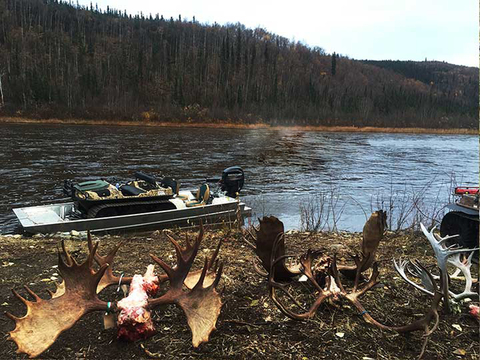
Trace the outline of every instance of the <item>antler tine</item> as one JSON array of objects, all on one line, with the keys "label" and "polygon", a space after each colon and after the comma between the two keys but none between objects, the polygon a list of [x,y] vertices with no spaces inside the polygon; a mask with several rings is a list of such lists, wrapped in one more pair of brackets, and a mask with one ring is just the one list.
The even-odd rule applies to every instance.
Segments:
[{"label": "antler tine", "polygon": [[310,249],[308,249],[306,254],[302,255],[300,258],[300,262],[303,268],[302,270],[301,268],[302,273],[311,281],[314,286],[319,292],[323,292],[322,288],[318,283],[315,278],[312,271],[312,264],[314,259],[318,256],[320,252],[318,251],[313,251]]},{"label": "antler tine", "polygon": [[378,283],[377,279],[379,274],[378,263],[374,262],[372,266],[372,273],[369,280],[368,281],[361,289],[357,291],[358,290],[353,291],[356,297],[360,297],[361,296],[366,292],[378,284]]},{"label": "antler tine", "polygon": [[[198,281],[196,285],[192,288],[192,292],[193,291],[200,288],[205,288],[203,287],[205,280],[208,271],[211,267],[211,265],[209,265],[209,261],[206,257],[205,262],[205,263]],[[204,289],[215,288],[216,288],[221,278],[221,277],[223,270],[223,263],[220,263],[220,264],[216,270],[215,268],[215,278],[213,282]]]},{"label": "antler tine", "polygon": [[413,276],[419,278],[424,288],[433,294],[436,288],[436,284],[435,284],[433,275],[427,270],[417,261],[413,262],[409,261],[406,268],[409,273]]},{"label": "antler tine", "polygon": [[408,278],[405,271],[410,261],[408,260],[399,259],[399,263],[394,259],[393,258],[394,266],[397,272],[402,278],[405,281],[416,288],[417,289],[429,295],[433,296],[434,292],[422,287],[413,281]]},{"label": "antler tine", "polygon": [[[72,257],[66,248],[64,239],[61,242],[61,246],[66,259],[66,261],[63,260],[60,250],[58,248],[58,268],[63,278],[63,273],[68,271],[70,268],[79,266],[79,265],[75,258]],[[89,253],[89,255],[86,260],[85,262],[86,264],[91,266],[91,262],[90,253],[95,252],[98,245],[98,242]]]},{"label": "antler tine", "polygon": [[89,251],[91,251],[93,248],[93,246],[91,234],[90,230],[87,230],[87,242]]},{"label": "antler tine", "polygon": [[12,289],[12,292],[14,295],[16,297],[22,302],[26,305],[31,302],[29,301],[20,295],[16,290]]},{"label": "antler tine", "polygon": [[[89,251],[94,254],[92,254],[92,258],[96,259],[95,260],[100,266],[106,263],[111,264],[113,263],[113,260],[120,247],[123,245],[123,241],[113,247],[106,256],[101,256],[97,251],[98,245],[97,246],[96,248],[93,243],[90,230],[87,230],[87,240]],[[96,244],[99,244],[97,240]]]},{"label": "antler tine", "polygon": [[[71,266],[72,266],[74,260],[72,256],[70,254],[66,248],[64,239],[63,241],[62,239],[61,243],[62,249],[66,259],[66,265]],[[59,253],[59,257],[60,255],[60,251],[58,251]],[[62,261],[63,263],[63,260]]]},{"label": "antler tine", "polygon": [[224,264],[222,261],[215,270],[216,271],[216,275],[214,281],[206,288],[208,289],[217,287],[221,279],[221,277],[223,273]]},{"label": "antler tine", "polygon": [[[338,269],[337,266],[337,254],[334,254],[332,262],[330,269],[331,274],[336,284],[342,293],[346,293],[342,283],[341,282]],[[357,273],[359,271],[358,267],[357,269]]]},{"label": "antler tine", "polygon": [[262,261],[257,257],[259,256],[255,255],[252,261],[252,263],[254,267],[254,269],[257,273],[259,275],[263,277],[268,277],[269,275],[270,274],[266,271],[260,268],[259,264],[258,266],[258,261]]},{"label": "antler tine", "polygon": [[192,290],[199,289],[197,288],[203,287],[203,285],[207,272],[209,266],[209,262],[208,257],[206,257],[204,263],[199,279],[197,282],[197,283],[193,288]]},{"label": "antler tine", "polygon": [[283,232],[279,232],[281,233],[278,233],[273,243],[272,250],[270,254],[270,273],[274,272],[274,269],[272,269],[273,265],[271,265],[275,262],[276,258],[276,253],[278,249],[279,242],[280,242],[283,236]]},{"label": "antler tine", "polygon": [[361,275],[364,270],[364,266],[369,262],[372,256],[372,253],[368,253],[366,256],[365,255],[361,261],[358,255],[351,255],[351,256],[354,261],[356,267],[354,283],[353,292],[357,290],[360,280]]},{"label": "antler tine", "polygon": [[[86,266],[89,268],[91,268],[92,267],[95,256],[97,253],[97,251],[99,244],[98,240],[94,245],[92,250],[89,251],[89,255],[87,256],[87,260],[80,266]],[[105,268],[109,266],[108,265],[107,263]],[[75,262],[75,259],[74,260]],[[103,264],[102,265],[103,267]]]},{"label": "antler tine", "polygon": [[[320,287],[319,295],[308,311],[299,303],[287,289],[285,284],[278,283],[275,279],[275,274],[276,264],[285,259],[294,256],[288,255],[284,255],[272,261],[271,262],[271,266],[269,274],[268,285],[270,293],[270,296],[281,312],[292,319],[297,320],[302,320],[313,317],[321,304],[327,297],[331,296],[331,292],[324,292]],[[277,297],[275,289],[280,289],[289,299],[293,301],[295,305],[302,309],[305,313],[298,314],[286,308]],[[282,239],[279,235],[273,245],[272,254],[276,253],[278,245]],[[306,274],[305,274],[308,278],[313,280],[313,276],[310,277]],[[308,267],[308,259],[306,263]]]},{"label": "antler tine", "polygon": [[471,268],[472,264],[471,260],[475,252],[473,250],[466,259],[463,261],[460,260],[460,254],[456,254],[448,259],[448,262],[455,266],[460,273],[461,271],[465,279],[465,286],[463,292],[458,294],[453,292],[449,290],[449,294],[456,300],[460,300],[469,297],[476,297],[479,295],[471,290],[473,280],[472,282]]},{"label": "antler tine", "polygon": [[451,239],[456,238],[460,236],[459,234],[449,235],[444,236],[446,237],[442,237],[436,233],[432,232],[437,229],[437,225],[435,225],[431,230],[432,233],[437,242],[441,245],[442,245],[447,241]]},{"label": "antler tine", "polygon": [[173,268],[168,265],[162,260],[156,256],[152,254],[150,254],[150,256],[166,273],[169,279],[171,279],[173,276]]},{"label": "antler tine", "polygon": [[41,298],[33,291],[26,285],[24,285],[25,290],[33,297],[36,302],[37,300],[37,302],[41,300]]},{"label": "antler tine", "polygon": [[[220,239],[215,250],[213,254],[208,262],[208,269],[210,269],[213,265],[216,260],[220,250],[222,243],[222,239]],[[228,234],[227,235],[228,237]]]},{"label": "antler tine", "polygon": [[190,239],[187,232],[186,231],[185,236],[186,248],[189,249],[191,249],[193,246],[190,241]]},{"label": "antler tine", "polygon": [[178,242],[170,235],[166,233],[166,235],[168,239],[173,245],[175,248],[176,252],[177,262],[184,261],[184,259],[182,255],[185,251],[185,249],[182,249]]},{"label": "antler tine", "polygon": [[255,236],[251,233],[250,229],[246,228],[245,227],[244,232],[248,235],[249,235],[254,242],[255,243],[251,243],[251,242],[247,240],[245,236],[242,236],[243,241],[252,249],[255,251],[257,248],[255,244],[256,240]]}]

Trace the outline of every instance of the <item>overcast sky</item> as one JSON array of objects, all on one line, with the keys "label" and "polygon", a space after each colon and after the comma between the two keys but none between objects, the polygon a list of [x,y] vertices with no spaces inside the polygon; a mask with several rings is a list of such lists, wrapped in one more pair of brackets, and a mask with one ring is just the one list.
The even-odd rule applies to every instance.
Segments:
[{"label": "overcast sky", "polygon": [[[141,12],[146,15],[159,13],[167,19],[181,15],[183,19],[191,20],[194,16],[198,22],[212,24],[241,23],[250,28],[261,27],[272,33],[309,45],[322,47],[328,53],[336,52],[356,59],[393,60],[437,60],[461,65],[478,66],[479,60],[479,7],[478,0],[307,0],[272,1],[258,0],[223,1],[219,0],[99,0],[91,2],[105,10],[107,6],[133,14]],[[89,5],[90,1],[79,0],[80,4]]]}]

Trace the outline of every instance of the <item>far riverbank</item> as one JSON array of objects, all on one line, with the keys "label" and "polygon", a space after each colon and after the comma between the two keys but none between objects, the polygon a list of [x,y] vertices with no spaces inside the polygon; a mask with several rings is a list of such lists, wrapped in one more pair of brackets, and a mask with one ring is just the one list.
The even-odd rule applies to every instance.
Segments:
[{"label": "far riverbank", "polygon": [[37,119],[18,117],[0,117],[0,123],[47,124],[89,125],[124,126],[168,127],[176,127],[181,128],[185,127],[192,128],[225,128],[250,129],[267,128],[277,130],[292,129],[290,130],[329,132],[348,132],[371,133],[401,133],[424,134],[454,134],[475,135],[479,134],[479,129],[460,129],[456,128],[446,129],[420,128],[402,128],[380,127],[331,126],[274,126],[262,123],[248,124],[243,124],[223,122],[164,122],[142,121],[123,121],[101,120],[73,119]]}]

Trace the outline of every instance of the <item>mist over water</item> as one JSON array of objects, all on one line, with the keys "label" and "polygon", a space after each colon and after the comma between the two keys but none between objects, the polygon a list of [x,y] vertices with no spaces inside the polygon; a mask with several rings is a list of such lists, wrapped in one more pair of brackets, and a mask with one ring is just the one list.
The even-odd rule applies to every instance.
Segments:
[{"label": "mist over water", "polygon": [[406,190],[424,193],[422,201],[426,207],[440,206],[439,201],[446,201],[451,181],[461,185],[478,185],[479,152],[477,136],[455,135],[351,133],[328,133],[291,130],[136,127],[66,125],[1,124],[0,129],[0,176],[0,233],[20,231],[11,208],[46,204],[63,199],[62,186],[65,179],[80,181],[104,178],[131,179],[136,170],[160,176],[170,176],[179,180],[183,189],[197,188],[205,178],[220,177],[222,170],[230,166],[239,165],[244,169],[246,178],[241,197],[253,209],[256,216],[275,215],[285,223],[287,229],[300,229],[300,206],[324,194],[334,194],[343,210],[337,224],[340,230],[361,231],[367,214],[376,209],[378,200]]}]

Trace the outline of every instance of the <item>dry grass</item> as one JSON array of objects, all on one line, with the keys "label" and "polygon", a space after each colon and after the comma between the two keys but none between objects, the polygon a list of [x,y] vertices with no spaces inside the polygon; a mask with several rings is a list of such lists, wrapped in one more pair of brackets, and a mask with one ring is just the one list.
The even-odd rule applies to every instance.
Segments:
[{"label": "dry grass", "polygon": [[[224,289],[223,298],[224,304],[217,326],[209,342],[194,350],[191,344],[191,337],[183,312],[173,305],[155,310],[154,319],[158,333],[146,341],[134,343],[116,342],[114,329],[103,330],[100,313],[88,314],[72,328],[64,332],[42,358],[122,359],[127,358],[260,358],[283,359],[363,359],[413,359],[419,354],[423,341],[421,332],[404,335],[380,331],[368,324],[347,304],[323,305],[314,319],[304,322],[293,321],[283,316],[268,297],[265,281],[255,273],[251,264],[252,254],[239,238],[238,233],[225,238],[226,230],[207,230],[196,264],[199,269],[205,256],[213,251],[218,240],[223,239],[220,257],[225,263],[224,274],[220,287]],[[390,325],[410,322],[423,314],[429,306],[429,298],[409,288],[394,272],[391,258],[406,255],[424,260],[429,265],[434,264],[426,241],[422,236],[389,234],[379,247],[380,276],[381,286],[367,294],[362,302],[374,317]],[[2,283],[0,291],[2,309],[21,317],[25,312],[25,306],[10,293],[11,288],[21,289],[22,285],[27,284],[45,299],[45,288],[55,289],[50,278],[56,271],[58,238],[17,238],[0,236]],[[441,316],[440,328],[432,335],[426,351],[425,359],[479,359],[479,335],[478,322],[467,313],[466,305],[460,304],[459,313]],[[114,236],[101,237],[100,253],[119,241],[126,241],[117,256],[114,272],[124,271],[127,276],[144,272],[150,261],[148,254],[152,253],[172,263],[174,251],[164,234],[156,232],[142,235]],[[348,254],[356,249],[361,234],[301,233],[287,234],[287,249],[289,253],[299,254],[309,247],[323,250],[330,254],[337,251],[340,262],[348,261]],[[1,341],[0,358],[14,358],[15,344],[4,337]],[[85,255],[86,241],[73,240],[66,242],[70,251],[81,257]],[[4,334],[13,329],[13,323],[5,317],[0,319],[0,328]],[[112,289],[107,289],[101,296],[106,300],[115,301],[121,297]],[[466,351],[461,358],[453,352]],[[181,232],[177,232],[176,238],[185,238]],[[461,331],[453,327],[453,323],[461,326]],[[345,333],[342,338],[337,333]]]},{"label": "dry grass", "polygon": [[191,128],[195,127],[202,128],[226,128],[253,129],[266,128],[276,130],[283,130],[285,129],[303,131],[334,132],[353,132],[376,133],[401,133],[424,134],[450,134],[479,135],[479,129],[461,129],[409,128],[377,127],[332,126],[272,126],[262,123],[248,124],[240,123],[231,123],[222,121],[212,122],[164,122],[142,121],[123,121],[101,120],[71,119],[36,119],[17,117],[0,117],[0,122],[7,123],[31,123],[52,124],[85,125],[147,126],[148,127],[186,127]]}]

